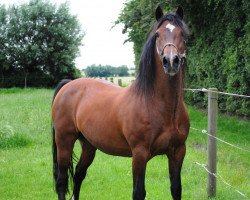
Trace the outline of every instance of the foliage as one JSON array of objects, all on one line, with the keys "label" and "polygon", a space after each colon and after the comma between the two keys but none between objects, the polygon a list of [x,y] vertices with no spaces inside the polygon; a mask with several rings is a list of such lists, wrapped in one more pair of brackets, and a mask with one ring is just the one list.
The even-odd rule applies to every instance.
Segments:
[{"label": "foliage", "polygon": [[128,76],[129,75],[128,71],[129,71],[128,67],[125,65],[121,65],[123,66],[120,66],[116,68],[115,69],[115,74],[113,75],[117,76],[116,75],[121,77]]},{"label": "foliage", "polygon": [[161,6],[165,8],[169,8],[166,1],[152,0],[131,0],[124,4],[124,7],[118,19],[115,23],[116,24],[122,23],[124,26],[123,33],[128,33],[128,39],[124,42],[128,41],[133,42],[133,46],[135,57],[135,66],[138,66],[142,48],[148,35],[150,28],[154,23],[154,16],[156,5],[160,4]]},{"label": "foliage", "polygon": [[[184,7],[184,19],[190,28],[191,32],[191,36],[188,42],[188,54],[189,76],[187,87],[194,88],[207,88],[216,87],[221,91],[241,94],[250,95],[250,5],[250,1],[240,0],[231,0],[227,1],[221,0],[192,1],[178,0],[161,0],[157,1],[153,0],[131,0],[126,3],[116,23],[120,23],[124,24],[123,32],[128,34],[128,41],[134,42],[134,49],[136,64],[137,67],[142,48],[147,36],[147,34],[155,20],[154,15],[154,11],[159,2],[166,11],[167,11],[179,4]],[[250,117],[250,101],[247,99],[241,99],[233,97],[224,96],[220,96],[220,109],[224,112],[246,116]],[[206,107],[206,101],[201,94],[194,95],[190,93],[186,95],[189,103],[202,107]]]},{"label": "foliage", "polygon": [[106,77],[115,76],[119,76],[123,77],[124,76],[128,76],[128,67],[124,65],[122,66],[117,67],[113,67],[109,65],[101,66],[103,65],[91,65],[86,68],[85,71],[86,76],[91,77]]},{"label": "foliage", "polygon": [[[24,85],[25,78],[29,86],[50,86],[56,84],[61,78],[75,78],[80,75],[79,71],[75,67],[74,61],[78,54],[82,39],[84,35],[81,30],[80,25],[76,17],[70,14],[68,4],[64,3],[57,6],[51,3],[47,0],[30,0],[30,3],[19,5],[13,5],[7,8],[3,6],[0,6],[0,32],[1,30],[0,39],[0,70],[2,83],[1,86],[19,86]],[[11,79],[11,81],[3,81],[7,79]],[[43,79],[40,81],[37,79]]]}]

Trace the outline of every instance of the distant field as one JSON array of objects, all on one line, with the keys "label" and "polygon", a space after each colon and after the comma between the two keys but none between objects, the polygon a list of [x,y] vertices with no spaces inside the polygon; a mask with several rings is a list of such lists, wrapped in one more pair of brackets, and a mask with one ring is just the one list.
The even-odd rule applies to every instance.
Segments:
[{"label": "distant field", "polygon": [[[52,169],[51,138],[51,123],[50,116],[53,91],[46,89],[0,89],[0,200],[26,200],[30,199],[39,200],[48,200],[57,199],[53,190]],[[131,199],[132,185],[131,159],[106,155],[98,151],[94,162],[90,168],[87,176],[81,190],[81,199],[90,200],[126,200]],[[208,199],[206,193],[207,173],[194,162],[206,163],[206,136],[196,131],[191,130],[187,143],[187,154],[184,162],[182,174],[183,192],[183,200],[203,200]],[[241,151],[221,143],[218,143],[218,173],[228,182],[247,196],[250,197],[250,157],[248,152]],[[155,200],[170,199],[169,180],[167,161],[166,156],[159,156],[152,159],[148,165],[146,178],[147,200]],[[234,117],[220,116],[218,123],[218,136],[227,141],[248,150],[250,149],[250,122],[245,120],[238,119]],[[219,178],[217,184],[217,196],[216,200],[236,200],[245,199],[233,189],[223,183]],[[207,125],[207,118],[205,113],[191,107],[187,108],[190,114],[191,126],[200,129],[206,129]],[[79,149],[77,144],[75,150],[79,155]]]},{"label": "distant field", "polygon": [[122,86],[125,87],[131,84],[134,79],[135,81],[135,77],[129,76],[128,77],[109,77],[107,79],[108,81],[112,81],[110,80],[113,78],[113,83],[117,84],[118,86],[118,79],[121,79],[122,81]]},{"label": "distant field", "polygon": [[127,86],[131,84],[134,79],[135,81],[135,77],[114,77],[114,83],[118,84],[118,79],[121,79],[122,81],[123,86]]}]

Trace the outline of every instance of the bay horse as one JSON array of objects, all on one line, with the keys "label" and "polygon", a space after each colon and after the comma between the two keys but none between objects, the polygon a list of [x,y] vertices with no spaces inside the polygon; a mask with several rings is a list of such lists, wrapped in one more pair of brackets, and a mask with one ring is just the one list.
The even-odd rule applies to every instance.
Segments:
[{"label": "bay horse", "polygon": [[[79,198],[81,184],[86,175],[87,170],[94,159],[96,150],[98,149],[110,155],[132,157],[133,191],[132,196],[133,200],[144,200],[146,195],[145,186],[145,174],[147,162],[155,156],[165,154],[168,158],[172,199],[177,200],[181,199],[182,188],[181,183],[181,169],[186,150],[185,142],[189,131],[189,118],[183,100],[183,71],[185,60],[185,41],[189,31],[183,20],[183,9],[179,6],[175,12],[164,15],[161,8],[157,7],[155,12],[156,22],[145,44],[140,61],[137,79],[128,88],[121,88],[105,81],[83,78],[72,80],[64,80],[60,83],[55,91],[52,108],[53,140],[53,164],[55,187],[59,200],[65,200],[65,195],[68,191],[68,175],[73,177],[73,194],[72,199],[78,200]],[[72,157],[74,144],[76,140],[80,141],[82,152],[74,174]]]}]

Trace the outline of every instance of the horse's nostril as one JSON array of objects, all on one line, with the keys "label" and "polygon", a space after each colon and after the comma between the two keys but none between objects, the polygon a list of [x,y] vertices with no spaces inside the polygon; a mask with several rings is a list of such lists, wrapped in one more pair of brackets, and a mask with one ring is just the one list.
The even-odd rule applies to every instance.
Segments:
[{"label": "horse's nostril", "polygon": [[164,56],[163,58],[163,63],[164,65],[167,64],[167,60]]},{"label": "horse's nostril", "polygon": [[174,69],[178,69],[179,65],[179,57],[177,56],[176,55],[173,59],[173,67]]},{"label": "horse's nostril", "polygon": [[162,63],[163,61],[163,65],[166,69],[169,65],[169,60],[165,57],[163,57]]}]

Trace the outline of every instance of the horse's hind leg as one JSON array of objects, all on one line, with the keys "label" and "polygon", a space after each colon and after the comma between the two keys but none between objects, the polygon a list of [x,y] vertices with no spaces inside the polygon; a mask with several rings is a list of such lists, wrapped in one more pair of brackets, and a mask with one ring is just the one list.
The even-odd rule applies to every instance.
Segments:
[{"label": "horse's hind leg", "polygon": [[71,199],[78,200],[79,198],[81,184],[85,177],[87,172],[88,167],[90,166],[93,161],[95,156],[96,148],[91,145],[85,138],[81,137],[82,138],[79,138],[82,148],[82,151],[80,159],[76,167],[74,178],[74,180],[73,198]]},{"label": "horse's hind leg", "polygon": [[68,172],[69,168],[74,169],[72,168],[73,163],[71,162],[72,158],[72,155],[74,144],[77,138],[76,134],[69,133],[64,131],[62,134],[60,131],[60,133],[56,131],[56,137],[57,155],[58,173],[56,183],[56,190],[58,194],[58,199],[61,200],[65,200],[65,196],[68,190]]}]

